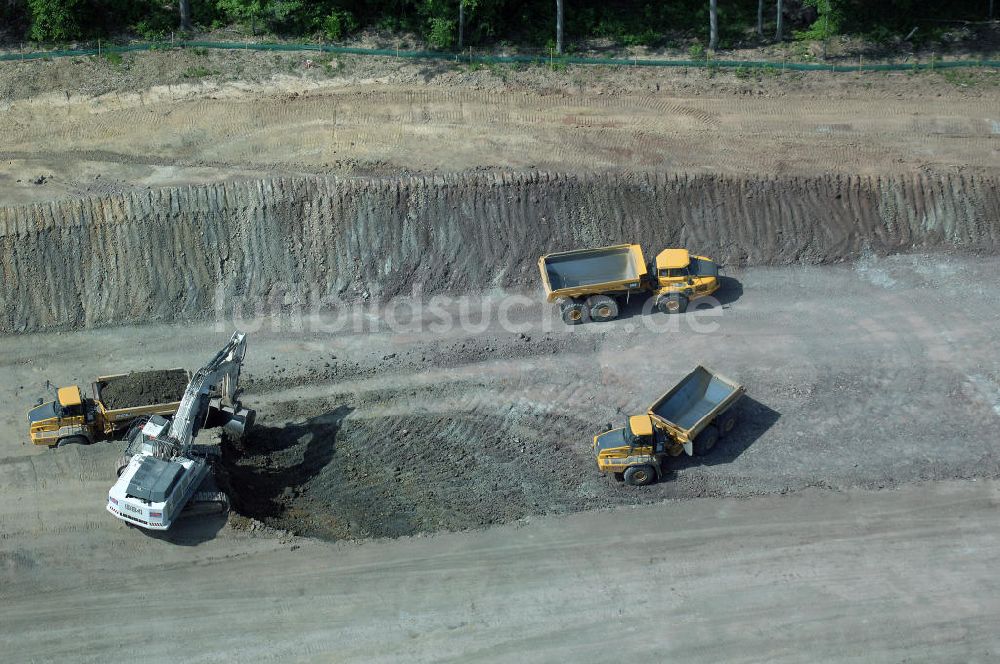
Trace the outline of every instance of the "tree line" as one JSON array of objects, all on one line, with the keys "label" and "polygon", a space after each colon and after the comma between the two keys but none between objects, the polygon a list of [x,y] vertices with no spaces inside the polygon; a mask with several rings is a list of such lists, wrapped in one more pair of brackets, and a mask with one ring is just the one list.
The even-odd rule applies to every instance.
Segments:
[{"label": "tree line", "polygon": [[994,0],[879,0],[672,0],[660,3],[647,0],[299,0],[0,0],[0,39],[11,41],[65,42],[73,40],[133,36],[145,39],[161,39],[176,31],[208,30],[236,24],[251,34],[340,41],[363,29],[419,35],[431,48],[444,49],[505,45],[543,47],[562,54],[584,40],[603,39],[614,45],[664,47],[703,43],[710,50],[783,39],[826,39],[839,34],[854,34],[880,42],[904,38],[931,41],[962,22],[981,22],[994,19]]}]

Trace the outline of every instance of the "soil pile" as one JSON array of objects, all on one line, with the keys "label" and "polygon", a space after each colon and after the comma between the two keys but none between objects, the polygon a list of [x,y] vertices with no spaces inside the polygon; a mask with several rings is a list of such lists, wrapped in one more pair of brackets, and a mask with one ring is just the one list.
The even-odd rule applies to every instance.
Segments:
[{"label": "soil pile", "polygon": [[651,253],[668,246],[684,246],[732,266],[837,262],[862,255],[933,249],[994,253],[1000,248],[1000,181],[986,176],[911,175],[894,177],[730,178],[716,176],[511,174],[479,173],[444,177],[276,179],[168,189],[0,209],[0,333],[172,320],[228,314],[255,315],[285,308],[394,297],[420,287],[424,293],[537,286],[537,256],[550,251],[623,242],[640,242]]},{"label": "soil pile", "polygon": [[180,401],[188,384],[188,373],[181,368],[171,370],[158,370],[134,372],[102,382],[100,389],[101,400],[107,408],[113,409],[142,406]]}]

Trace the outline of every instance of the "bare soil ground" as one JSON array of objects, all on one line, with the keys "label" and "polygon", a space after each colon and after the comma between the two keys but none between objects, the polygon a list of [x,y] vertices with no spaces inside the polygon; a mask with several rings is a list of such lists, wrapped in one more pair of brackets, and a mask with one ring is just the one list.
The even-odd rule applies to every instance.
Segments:
[{"label": "bare soil ground", "polygon": [[[245,442],[224,447],[224,462],[237,511],[274,528],[331,539],[401,536],[505,523],[536,515],[708,496],[741,498],[821,487],[834,490],[887,488],[924,480],[998,477],[1000,460],[993,435],[1000,384],[996,334],[1000,276],[995,260],[924,254],[859,260],[845,267],[752,268],[731,273],[717,307],[674,317],[645,311],[639,302],[619,321],[568,329],[539,297],[513,293],[429,302],[401,300],[384,307],[327,311],[318,317],[287,317],[117,328],[7,338],[8,404],[29,403],[44,395],[43,377],[61,385],[101,371],[175,365],[210,356],[235,327],[249,331],[253,348],[244,378],[248,403],[258,410],[258,428]],[[597,473],[590,449],[593,434],[644,409],[698,362],[746,384],[749,397],[738,407],[739,428],[708,458],[676,458],[665,481],[639,491]],[[21,440],[24,416],[16,409],[1,419],[6,440]],[[132,360],[120,355],[123,347],[142,349]],[[117,454],[108,444],[108,473]],[[44,451],[14,446],[32,457]]]},{"label": "bare soil ground", "polygon": [[[887,174],[932,171],[997,174],[1000,88],[996,72],[818,74],[742,78],[731,72],[575,67],[554,71],[543,67],[482,69],[380,58],[337,60],[329,71],[322,66],[303,68],[307,55],[212,53],[203,57],[184,51],[127,56],[126,66],[91,60],[4,64],[0,71],[0,133],[8,137],[0,149],[0,181],[7,204],[237,178],[318,174],[373,175],[460,171],[479,168],[563,171],[638,171],[740,174],[744,175]],[[220,73],[184,79],[190,68]]]}]

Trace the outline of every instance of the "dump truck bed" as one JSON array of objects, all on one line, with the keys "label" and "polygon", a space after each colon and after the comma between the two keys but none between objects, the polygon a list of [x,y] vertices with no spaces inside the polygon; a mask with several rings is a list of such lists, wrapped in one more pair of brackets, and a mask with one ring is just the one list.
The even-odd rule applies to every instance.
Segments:
[{"label": "dump truck bed", "polygon": [[734,404],[745,392],[745,387],[702,366],[698,366],[673,388],[654,403],[649,410],[649,415],[667,426],[682,440],[691,440],[718,416]]},{"label": "dump truck bed", "polygon": [[641,288],[647,271],[641,247],[635,244],[624,244],[597,248],[553,253],[542,256],[539,260],[539,268],[548,300],[607,292],[624,291]]},{"label": "dump truck bed", "polygon": [[145,415],[172,415],[176,412],[191,377],[188,371],[181,368],[175,369],[145,371],[99,376],[93,385],[93,393],[100,406],[107,427],[114,428],[124,427],[137,417]]}]

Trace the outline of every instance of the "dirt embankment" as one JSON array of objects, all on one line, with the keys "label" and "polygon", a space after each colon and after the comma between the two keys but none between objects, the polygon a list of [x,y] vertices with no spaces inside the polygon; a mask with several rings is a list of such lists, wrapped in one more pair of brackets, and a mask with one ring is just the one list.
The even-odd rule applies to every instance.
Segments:
[{"label": "dirt embankment", "polygon": [[0,333],[204,317],[221,308],[306,305],[309,293],[335,301],[393,297],[419,284],[424,292],[526,287],[536,282],[535,260],[546,251],[626,241],[639,242],[650,249],[673,245],[686,246],[735,265],[837,262],[870,251],[884,253],[930,248],[992,253],[1000,249],[1000,183],[988,176],[907,175],[894,177],[728,178],[718,176],[506,174],[489,173],[430,178],[279,179],[160,190],[0,209]]}]

